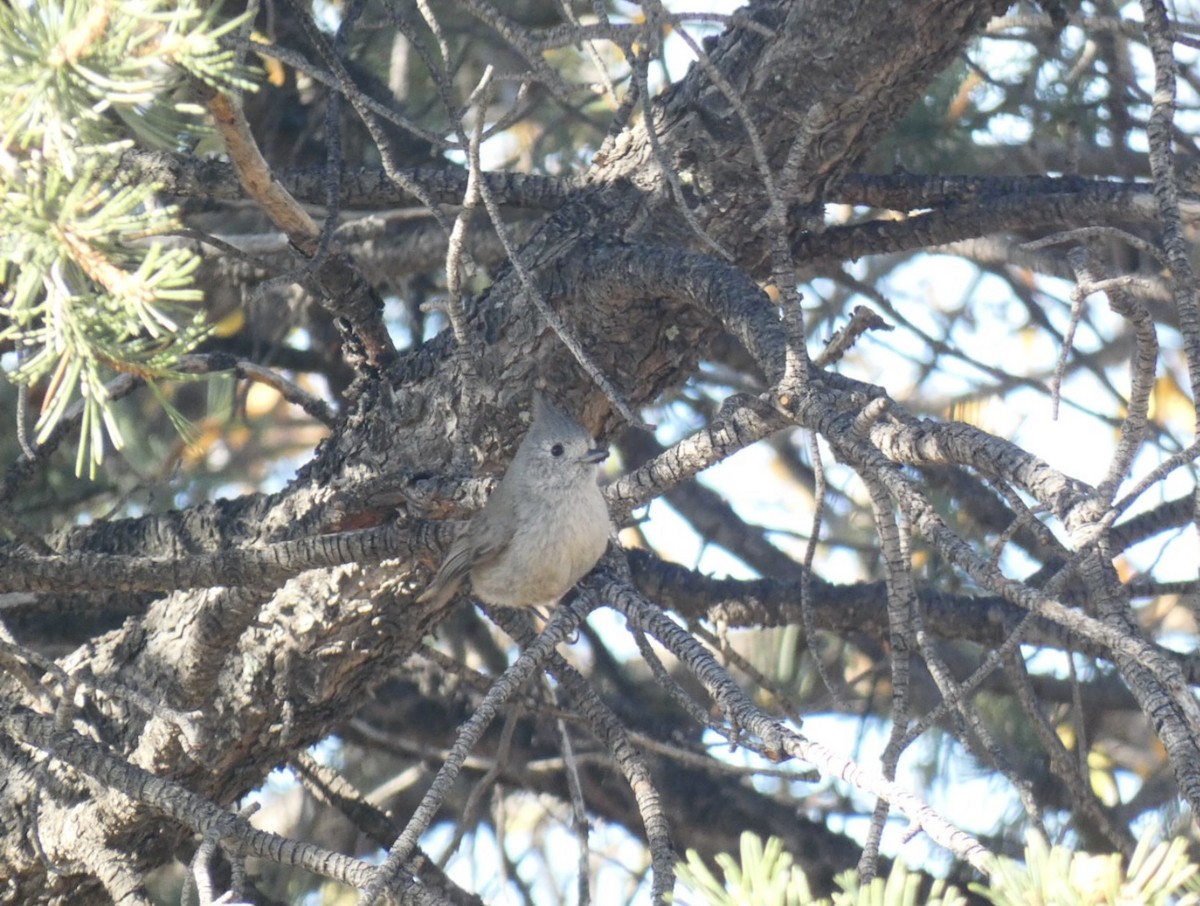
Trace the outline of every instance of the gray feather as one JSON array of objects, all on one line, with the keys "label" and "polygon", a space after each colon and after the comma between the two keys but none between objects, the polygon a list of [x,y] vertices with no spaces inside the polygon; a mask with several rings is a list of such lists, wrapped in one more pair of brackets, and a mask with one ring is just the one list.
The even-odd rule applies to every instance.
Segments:
[{"label": "gray feather", "polygon": [[548,604],[559,598],[596,564],[607,543],[609,527],[608,511],[597,483],[597,464],[607,452],[594,447],[592,436],[579,423],[549,403],[541,394],[534,394],[533,422],[499,485],[453,544],[432,582],[418,600],[446,604],[469,574],[476,597],[488,603],[521,607]]}]

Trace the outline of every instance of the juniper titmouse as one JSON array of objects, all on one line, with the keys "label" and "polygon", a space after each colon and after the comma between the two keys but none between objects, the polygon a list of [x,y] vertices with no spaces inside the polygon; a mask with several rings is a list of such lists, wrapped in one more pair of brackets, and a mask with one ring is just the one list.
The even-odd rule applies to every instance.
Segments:
[{"label": "juniper titmouse", "polygon": [[608,450],[594,447],[594,440],[581,425],[535,393],[533,404],[533,422],[501,482],[454,542],[432,582],[418,600],[446,603],[469,572],[474,595],[486,603],[516,607],[533,607],[554,603],[593,567],[606,549],[610,522],[606,505],[598,485],[597,464],[607,457]]}]

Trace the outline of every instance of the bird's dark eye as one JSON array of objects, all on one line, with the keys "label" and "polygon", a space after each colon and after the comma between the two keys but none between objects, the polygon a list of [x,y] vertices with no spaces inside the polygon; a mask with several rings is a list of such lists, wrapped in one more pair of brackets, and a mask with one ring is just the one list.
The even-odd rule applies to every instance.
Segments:
[{"label": "bird's dark eye", "polygon": [[562,444],[556,442],[550,449],[551,454],[556,458],[562,456],[564,452],[564,448]]}]

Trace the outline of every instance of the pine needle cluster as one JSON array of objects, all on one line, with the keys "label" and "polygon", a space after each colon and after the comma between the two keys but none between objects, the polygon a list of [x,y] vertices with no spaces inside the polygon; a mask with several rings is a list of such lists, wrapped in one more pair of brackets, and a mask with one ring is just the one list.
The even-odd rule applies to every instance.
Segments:
[{"label": "pine needle cluster", "polygon": [[[221,22],[216,7],[205,10],[199,0],[70,0],[63,2],[0,4],[0,193],[0,347],[13,353],[4,360],[5,376],[41,401],[33,438],[41,444],[77,405],[82,411],[76,470],[93,473],[103,459],[106,440],[119,450],[123,441],[111,408],[110,382],[122,373],[150,383],[184,376],[173,367],[205,337],[207,331],[193,278],[200,261],[191,250],[164,247],[161,237],[179,228],[176,210],[157,199],[157,186],[147,183],[121,184],[114,178],[120,154],[134,145],[178,149],[195,142],[204,129],[203,110],[189,100],[190,86],[199,82],[224,90],[254,88],[249,74],[226,39],[246,22],[246,15]],[[176,419],[163,394],[155,393]]]}]

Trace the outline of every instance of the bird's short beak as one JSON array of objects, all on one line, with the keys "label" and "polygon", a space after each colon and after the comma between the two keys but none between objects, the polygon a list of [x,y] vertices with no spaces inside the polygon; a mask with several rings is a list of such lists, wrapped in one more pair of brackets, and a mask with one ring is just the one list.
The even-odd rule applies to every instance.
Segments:
[{"label": "bird's short beak", "polygon": [[582,459],[582,461],[590,463],[597,464],[603,461],[608,457],[609,453],[608,448],[595,448],[588,451]]}]

